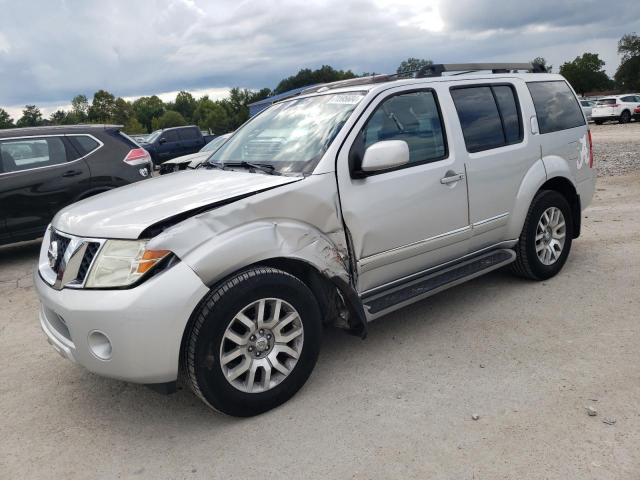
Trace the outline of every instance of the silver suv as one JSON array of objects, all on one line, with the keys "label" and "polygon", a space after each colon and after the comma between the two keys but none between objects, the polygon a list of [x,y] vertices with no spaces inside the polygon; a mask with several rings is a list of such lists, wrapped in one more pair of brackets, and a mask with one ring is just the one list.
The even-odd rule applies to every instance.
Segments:
[{"label": "silver suv", "polygon": [[[595,182],[590,134],[576,95],[560,75],[522,71],[528,64],[436,65],[405,78],[381,75],[312,87],[297,96],[280,101],[246,123],[200,168],[157,178],[83,200],[59,212],[48,229],[42,245],[35,281],[41,302],[40,321],[47,338],[59,353],[97,374],[149,385],[158,390],[173,391],[180,376],[208,406],[230,415],[247,416],[264,412],[288,400],[306,382],[317,360],[324,325],[332,324],[364,337],[369,322],[392,311],[490,271],[507,266],[520,276],[539,281],[554,276],[564,266],[573,240],[580,235],[581,212],[592,200]],[[467,73],[448,76],[453,69]]]}]

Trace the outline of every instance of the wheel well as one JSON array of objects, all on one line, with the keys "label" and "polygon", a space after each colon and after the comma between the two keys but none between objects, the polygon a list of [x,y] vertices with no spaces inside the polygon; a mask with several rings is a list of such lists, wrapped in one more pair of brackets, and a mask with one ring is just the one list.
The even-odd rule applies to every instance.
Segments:
[{"label": "wheel well", "polygon": [[356,334],[364,336],[366,329],[366,321],[362,306],[356,293],[346,282],[337,278],[329,278],[309,263],[296,259],[281,257],[260,261],[257,265],[267,266],[279,269],[295,276],[305,283],[312,291],[318,301],[324,324],[332,324]]},{"label": "wheel well", "polygon": [[566,177],[555,177],[550,179],[540,187],[539,191],[546,190],[552,190],[557,192],[564,196],[568,203],[571,209],[573,224],[573,238],[578,238],[580,234],[581,222],[581,210],[580,199],[573,184]]}]

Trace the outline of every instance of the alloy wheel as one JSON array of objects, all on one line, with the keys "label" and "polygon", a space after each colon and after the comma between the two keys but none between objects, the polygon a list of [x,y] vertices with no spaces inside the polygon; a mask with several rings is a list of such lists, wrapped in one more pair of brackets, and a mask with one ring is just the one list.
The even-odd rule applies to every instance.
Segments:
[{"label": "alloy wheel", "polygon": [[219,361],[226,380],[235,388],[246,393],[260,393],[272,389],[283,381],[293,370],[302,352],[304,337],[303,325],[297,310],[286,301],[276,298],[263,298],[249,304],[237,313],[226,328],[220,348]]},{"label": "alloy wheel", "polygon": [[536,253],[540,261],[545,265],[552,265],[560,258],[565,244],[566,234],[566,226],[564,216],[559,208],[555,207],[549,207],[542,214],[538,222],[536,230],[535,243]]}]

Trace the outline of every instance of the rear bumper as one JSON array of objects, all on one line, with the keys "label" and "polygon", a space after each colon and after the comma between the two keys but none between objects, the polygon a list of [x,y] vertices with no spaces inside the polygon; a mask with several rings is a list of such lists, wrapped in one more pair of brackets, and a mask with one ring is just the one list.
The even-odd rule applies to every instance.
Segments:
[{"label": "rear bumper", "polygon": [[[123,290],[54,289],[44,282],[36,270],[34,281],[41,303],[39,318],[41,327],[49,342],[59,354],[97,374],[137,383],[161,383],[175,381],[178,374],[180,346],[183,333],[191,314],[208,289],[194,272],[185,264],[181,262],[134,288]],[[108,358],[100,358],[95,349],[95,332],[107,337],[110,342],[110,354]]]}]

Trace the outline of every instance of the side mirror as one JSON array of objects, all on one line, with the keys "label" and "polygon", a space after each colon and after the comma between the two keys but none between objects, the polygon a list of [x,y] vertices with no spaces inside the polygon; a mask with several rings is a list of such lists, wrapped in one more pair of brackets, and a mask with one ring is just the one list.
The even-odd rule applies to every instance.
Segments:
[{"label": "side mirror", "polygon": [[163,144],[167,142],[166,138],[162,137],[164,138],[160,138],[158,142],[159,144]]},{"label": "side mirror", "polygon": [[407,164],[410,159],[410,154],[408,144],[402,140],[388,140],[386,141],[380,141],[368,147],[365,152],[361,167],[362,172],[375,172],[389,169]]}]

